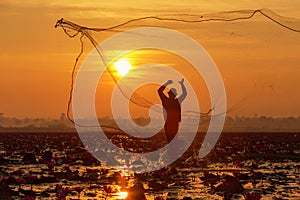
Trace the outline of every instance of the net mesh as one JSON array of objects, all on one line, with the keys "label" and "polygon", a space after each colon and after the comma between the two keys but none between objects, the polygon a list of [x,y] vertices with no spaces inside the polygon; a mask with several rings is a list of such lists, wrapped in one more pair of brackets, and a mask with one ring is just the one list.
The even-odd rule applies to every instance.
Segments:
[{"label": "net mesh", "polygon": [[[255,43],[260,43],[266,38],[276,38],[278,43],[282,43],[294,41],[299,41],[300,25],[300,21],[296,19],[281,16],[268,9],[260,9],[256,10],[242,10],[198,15],[190,14],[168,14],[156,16],[149,16],[131,19],[125,22],[108,27],[103,27],[99,28],[82,26],[67,20],[63,19],[58,20],[55,26],[60,28],[71,38],[79,37],[81,44],[80,51],[75,61],[71,75],[71,83],[67,111],[67,116],[69,120],[75,123],[71,116],[71,110],[72,96],[74,85],[74,81],[79,61],[83,54],[84,50],[85,37],[96,50],[101,61],[106,67],[107,73],[121,93],[125,97],[135,106],[146,108],[152,107],[155,103],[141,92],[134,91],[130,97],[128,94],[128,88],[124,88],[120,86],[112,68],[108,67],[112,64],[108,62],[98,44],[103,40],[103,35],[108,36],[117,32],[122,32],[135,27],[161,27],[170,28],[181,31],[194,38],[201,38],[204,42],[204,46],[207,45],[215,55],[217,62],[223,63],[230,62],[228,66],[238,65],[244,63],[244,57],[231,57],[228,61],[220,56],[220,59],[217,51],[214,51],[214,45],[221,41],[221,43],[227,45],[226,40],[232,42],[233,48],[251,48],[251,44],[248,44],[244,38],[242,43],[238,42],[243,36],[253,38],[262,33],[259,29],[263,31],[265,26],[273,28],[272,35],[267,35],[271,32],[264,32],[264,37]],[[259,92],[269,95],[270,91],[266,89],[272,89],[274,80],[271,84],[263,78],[259,77],[255,77],[252,81],[251,91],[256,90],[255,88],[260,87]],[[235,112],[241,108],[245,101],[256,94],[252,93],[248,94],[235,95],[239,99],[229,105],[227,112]],[[190,111],[182,114],[188,117],[201,114],[205,119],[200,122],[205,123],[209,121],[211,112],[214,108],[214,102],[210,102],[205,106],[206,112],[201,113]],[[264,41],[261,45],[271,45],[271,41]],[[106,127],[118,130],[117,126],[110,125]],[[280,33],[289,37],[285,39],[280,38]],[[193,79],[192,72],[186,72],[190,74],[190,78]],[[281,91],[275,95],[282,96]],[[157,111],[161,112],[161,109],[157,108]],[[245,45],[242,47],[237,45]],[[197,126],[200,124],[192,124]],[[300,42],[295,42],[296,45]]]}]

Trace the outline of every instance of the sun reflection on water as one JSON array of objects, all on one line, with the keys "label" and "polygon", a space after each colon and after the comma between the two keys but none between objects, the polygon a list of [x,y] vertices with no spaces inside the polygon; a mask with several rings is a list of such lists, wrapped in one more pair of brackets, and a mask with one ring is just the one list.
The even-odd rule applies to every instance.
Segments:
[{"label": "sun reflection on water", "polygon": [[119,192],[118,195],[118,199],[126,199],[128,195],[128,193],[126,192]]}]

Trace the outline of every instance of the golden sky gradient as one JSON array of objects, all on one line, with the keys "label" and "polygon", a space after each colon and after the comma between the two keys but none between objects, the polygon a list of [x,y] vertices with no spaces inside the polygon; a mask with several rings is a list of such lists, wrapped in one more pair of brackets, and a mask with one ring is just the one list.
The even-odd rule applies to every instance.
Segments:
[{"label": "golden sky gradient", "polygon": [[[54,0],[36,1],[31,0],[22,1],[1,0],[0,5],[0,23],[1,27],[0,36],[0,90],[1,94],[0,103],[0,109],[6,116],[25,117],[57,117],[66,110],[70,81],[70,74],[74,61],[80,49],[78,38],[70,39],[59,29],[54,28],[56,21],[62,17],[79,24],[94,27],[108,27],[126,21],[133,18],[154,15],[175,14],[187,13],[192,14],[212,13],[236,10],[268,8],[280,15],[300,19],[300,1],[295,0],[251,1],[232,0],[228,1],[213,1],[195,0],[184,1],[180,0],[168,1],[128,1],[124,0],[100,1],[58,1]],[[253,19],[248,21],[192,24],[146,21],[146,25],[157,25],[175,29],[188,35],[204,46],[216,63],[222,75],[225,84],[228,100],[228,107],[235,107],[228,115],[242,115],[253,116],[254,114],[272,116],[300,116],[300,110],[300,77],[300,34],[282,28],[261,16],[257,16]],[[115,33],[106,33],[94,36],[99,42]],[[85,56],[91,48],[86,40]],[[300,28],[299,20],[290,23]],[[209,108],[209,103],[203,102],[204,109]],[[136,25],[143,25],[142,21]]]}]

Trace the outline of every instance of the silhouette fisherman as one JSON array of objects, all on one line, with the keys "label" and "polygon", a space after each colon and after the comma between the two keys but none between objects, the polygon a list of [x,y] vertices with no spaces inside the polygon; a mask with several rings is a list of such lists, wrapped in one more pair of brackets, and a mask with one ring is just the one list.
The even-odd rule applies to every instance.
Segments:
[{"label": "silhouette fisherman", "polygon": [[165,87],[173,83],[173,81],[169,80],[165,83],[158,89],[158,93],[160,98],[161,99],[163,108],[165,109],[164,114],[165,123],[164,128],[166,136],[168,143],[175,137],[178,131],[179,125],[180,120],[181,122],[181,103],[183,102],[187,95],[186,89],[184,85],[184,79],[180,80],[182,81],[178,81],[181,86],[182,90],[182,95],[177,98],[176,99],[177,93],[175,88],[171,88],[168,92],[168,98],[164,93]]}]

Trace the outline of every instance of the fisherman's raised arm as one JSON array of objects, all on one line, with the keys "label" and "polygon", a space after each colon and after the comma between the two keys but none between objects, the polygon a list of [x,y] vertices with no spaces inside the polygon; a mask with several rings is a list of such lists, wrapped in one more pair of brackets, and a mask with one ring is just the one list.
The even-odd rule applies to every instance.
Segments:
[{"label": "fisherman's raised arm", "polygon": [[181,86],[182,90],[182,94],[178,99],[179,103],[182,103],[186,97],[187,95],[186,87],[185,87],[184,83],[184,79],[180,80],[182,81],[178,81]]}]

